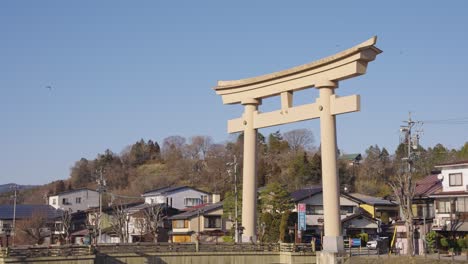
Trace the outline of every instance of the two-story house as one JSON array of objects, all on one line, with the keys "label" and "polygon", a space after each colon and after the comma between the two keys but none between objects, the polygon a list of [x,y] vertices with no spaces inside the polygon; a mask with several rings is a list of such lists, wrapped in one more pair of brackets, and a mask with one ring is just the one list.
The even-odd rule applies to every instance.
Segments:
[{"label": "two-story house", "polygon": [[196,206],[203,204],[214,203],[219,202],[220,196],[215,194],[213,195],[207,192],[202,191],[197,189],[186,186],[181,186],[177,187],[166,187],[148,191],[142,194],[142,196],[147,204],[166,204],[169,206],[179,210],[183,210],[191,207]]},{"label": "two-story house", "polygon": [[432,225],[432,229],[442,232],[455,232],[460,235],[464,235],[468,233],[468,161],[461,161],[452,163],[442,164],[434,167],[441,170],[441,171],[438,177],[441,183],[442,187],[439,191],[429,196],[435,199],[435,217]]},{"label": "two-story house", "polygon": [[222,238],[231,228],[233,223],[229,220],[222,218],[223,212],[223,202],[219,202],[214,204],[202,205],[184,213],[173,216],[169,218],[172,222],[172,231],[170,234],[172,238],[172,242],[194,242],[198,241],[205,242],[223,242]]},{"label": "two-story house", "polygon": [[79,211],[83,211],[93,207],[99,207],[99,192],[90,189],[85,188],[81,189],[70,190],[53,195],[48,197],[48,204],[54,208],[69,211],[73,213]]},{"label": "two-story house", "polygon": [[387,224],[398,218],[399,214],[399,205],[395,202],[378,197],[375,197],[358,193],[352,193],[348,195],[358,200],[359,206],[371,215],[371,217],[379,219],[382,223]]},{"label": "two-story house", "polygon": [[[365,232],[372,236],[379,232],[379,222],[360,208],[361,201],[346,193],[340,193],[340,210],[343,228],[348,227],[349,229],[344,229],[342,233],[350,235],[356,233]],[[324,230],[323,199],[322,186],[315,186],[294,191],[291,195],[297,210],[298,204],[306,204],[306,229],[302,236],[315,236],[323,234]]]}]

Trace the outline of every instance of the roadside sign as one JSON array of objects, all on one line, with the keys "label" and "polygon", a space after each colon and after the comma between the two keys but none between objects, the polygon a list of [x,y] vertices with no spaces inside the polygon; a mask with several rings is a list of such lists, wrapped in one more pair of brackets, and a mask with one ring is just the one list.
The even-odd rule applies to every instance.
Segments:
[{"label": "roadside sign", "polygon": [[303,231],[307,230],[306,229],[306,205],[302,203],[298,204],[298,230]]}]

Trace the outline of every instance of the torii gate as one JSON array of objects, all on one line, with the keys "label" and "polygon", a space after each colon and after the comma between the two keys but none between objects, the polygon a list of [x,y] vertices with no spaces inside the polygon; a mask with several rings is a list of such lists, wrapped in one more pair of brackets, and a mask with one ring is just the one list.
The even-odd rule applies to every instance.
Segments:
[{"label": "torii gate", "polygon": [[[244,132],[242,224],[244,228],[242,242],[256,241],[256,204],[257,200],[256,175],[256,151],[257,129],[266,127],[312,119],[320,118],[320,131],[322,158],[322,175],[324,210],[324,225],[325,235],[323,243],[324,251],[336,253],[343,251],[343,241],[341,231],[341,226],[339,196],[340,195],[336,161],[337,157],[336,128],[335,115],[360,111],[360,98],[358,94],[339,98],[334,91],[338,86],[339,81],[365,74],[368,62],[373,61],[382,51],[375,46],[378,37],[374,37],[356,46],[329,57],[289,69],[269,74],[251,78],[229,81],[219,81],[214,89],[222,98],[224,104],[241,104],[246,107],[242,117],[228,121],[228,133]],[[312,87],[319,89],[319,96],[314,103],[297,106],[293,106],[293,92]],[[279,95],[281,99],[281,110],[264,113],[257,111],[262,99]]]}]

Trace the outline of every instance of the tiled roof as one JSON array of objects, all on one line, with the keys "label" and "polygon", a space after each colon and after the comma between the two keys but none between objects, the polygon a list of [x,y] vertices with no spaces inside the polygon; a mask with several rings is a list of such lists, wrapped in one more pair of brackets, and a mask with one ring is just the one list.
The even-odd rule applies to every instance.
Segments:
[{"label": "tiled roof", "polygon": [[396,205],[394,202],[377,197],[370,196],[358,193],[352,193],[348,195],[352,197],[353,197],[356,199],[357,199],[366,204],[373,205],[387,205],[392,206]]},{"label": "tiled roof", "polygon": [[442,184],[440,180],[439,181],[438,176],[437,174],[433,174],[433,175],[426,176],[426,177],[416,182],[415,187],[415,197],[420,197],[424,196],[426,197],[433,194],[442,188]]},{"label": "tiled roof", "polygon": [[322,187],[320,186],[311,186],[309,187],[297,190],[291,193],[291,196],[294,202],[297,202],[305,199],[321,192],[322,192]]},{"label": "tiled roof", "polygon": [[217,210],[223,207],[223,202],[217,202],[219,203],[211,204],[206,204],[205,206],[189,211],[170,217],[169,219],[174,220],[176,220],[189,219],[198,215],[198,214],[203,215],[206,213],[216,210]]},{"label": "tiled roof", "polygon": [[[16,206],[16,216],[15,214],[16,219],[26,219],[30,218],[36,214],[42,214],[46,215],[48,219],[51,219],[62,216],[62,211],[58,210],[53,207],[49,205],[25,205],[21,204]],[[14,209],[14,205],[0,205],[0,219],[13,219]]]}]

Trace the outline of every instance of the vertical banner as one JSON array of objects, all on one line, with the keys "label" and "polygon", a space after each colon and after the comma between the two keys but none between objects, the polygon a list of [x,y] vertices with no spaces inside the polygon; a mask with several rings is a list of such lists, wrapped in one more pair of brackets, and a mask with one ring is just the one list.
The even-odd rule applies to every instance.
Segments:
[{"label": "vertical banner", "polygon": [[306,204],[300,203],[298,205],[298,230],[301,231],[305,231],[306,229]]}]

